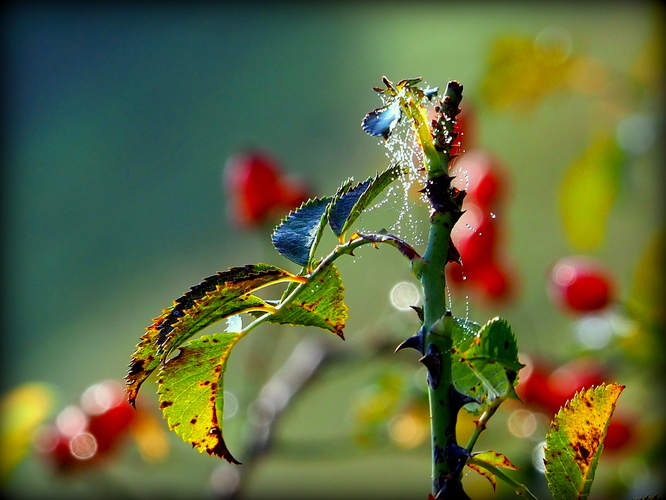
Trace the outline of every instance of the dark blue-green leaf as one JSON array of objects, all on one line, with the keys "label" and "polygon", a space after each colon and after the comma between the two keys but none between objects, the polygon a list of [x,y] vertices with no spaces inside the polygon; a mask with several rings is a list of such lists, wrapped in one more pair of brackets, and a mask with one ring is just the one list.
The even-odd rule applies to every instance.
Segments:
[{"label": "dark blue-green leaf", "polygon": [[392,183],[399,175],[402,169],[397,165],[392,165],[381,173],[362,182],[353,187],[348,187],[349,183],[343,185],[336,195],[331,205],[328,216],[329,224],[335,235],[339,237],[345,234],[365,209],[372,203],[374,199]]},{"label": "dark blue-green leaf", "polygon": [[272,238],[273,244],[280,254],[299,265],[303,267],[308,267],[321,236],[326,219],[326,212],[333,197],[325,197],[325,198],[309,200],[301,205],[297,210],[291,212],[274,231]]}]

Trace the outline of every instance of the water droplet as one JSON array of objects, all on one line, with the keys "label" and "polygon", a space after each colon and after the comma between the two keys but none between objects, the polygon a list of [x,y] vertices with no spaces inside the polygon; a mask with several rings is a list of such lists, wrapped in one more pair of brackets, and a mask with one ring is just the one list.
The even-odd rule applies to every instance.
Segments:
[{"label": "water droplet", "polygon": [[489,214],[492,219],[495,219],[496,218],[496,214],[492,212]]}]

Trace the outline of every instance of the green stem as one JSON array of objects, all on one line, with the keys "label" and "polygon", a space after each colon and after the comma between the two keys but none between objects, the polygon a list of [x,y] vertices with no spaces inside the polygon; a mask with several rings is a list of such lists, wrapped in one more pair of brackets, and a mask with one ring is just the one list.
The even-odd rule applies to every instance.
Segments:
[{"label": "green stem", "polygon": [[[468,455],[458,444],[456,438],[456,421],[461,405],[452,380],[452,334],[453,320],[446,303],[446,288],[445,267],[451,254],[449,249],[451,231],[459,215],[459,204],[453,199],[448,172],[448,163],[450,159],[450,150],[438,151],[435,147],[427,125],[423,119],[424,115],[413,102],[408,102],[413,125],[421,143],[425,155],[427,176],[426,192],[431,204],[430,227],[426,251],[417,272],[423,294],[422,360],[428,369],[428,388],[431,419],[432,459],[432,492],[435,498],[468,498],[462,487],[461,472]],[[452,130],[461,95],[460,85],[450,83],[446,91],[444,101],[450,114],[446,119],[448,132]]]},{"label": "green stem", "polygon": [[486,409],[478,420],[477,419],[475,429],[470,437],[466,446],[466,450],[471,453],[481,433],[486,429],[486,425],[488,421],[495,413],[505,398],[495,398],[491,404]]}]

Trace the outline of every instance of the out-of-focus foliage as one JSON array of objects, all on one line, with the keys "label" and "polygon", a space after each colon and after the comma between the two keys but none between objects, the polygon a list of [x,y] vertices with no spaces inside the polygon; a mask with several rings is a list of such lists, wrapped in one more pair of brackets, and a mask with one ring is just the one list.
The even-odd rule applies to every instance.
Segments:
[{"label": "out-of-focus foliage", "polygon": [[41,423],[48,417],[52,410],[55,402],[55,395],[52,388],[42,383],[28,383],[17,387],[4,396],[0,402],[0,484],[5,481],[12,470],[28,453],[32,444],[32,435]]},{"label": "out-of-focus foliage", "polygon": [[488,106],[501,112],[509,110],[517,112],[524,112],[539,104],[542,99],[557,90],[564,89],[572,75],[575,62],[569,55],[570,48],[561,40],[557,38],[536,40],[518,35],[506,35],[496,40],[488,58],[485,73],[482,79],[479,96]]},{"label": "out-of-focus foliage", "polygon": [[615,201],[621,180],[621,169],[624,158],[623,153],[612,136],[604,135],[593,139],[578,160],[569,165],[560,186],[560,210],[566,236],[575,250],[596,250],[604,243],[608,222],[608,218]]}]

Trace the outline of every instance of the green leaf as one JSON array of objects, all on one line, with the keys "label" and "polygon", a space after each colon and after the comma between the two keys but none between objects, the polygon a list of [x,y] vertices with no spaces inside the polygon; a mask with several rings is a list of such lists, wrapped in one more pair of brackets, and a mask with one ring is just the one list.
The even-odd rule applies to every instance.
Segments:
[{"label": "green leaf", "polygon": [[333,197],[325,197],[320,199],[311,199],[304,203],[296,210],[291,212],[274,231],[272,241],[278,252],[288,259],[303,267],[309,267],[313,257],[314,252],[322,234],[326,219],[326,213]]},{"label": "green leaf", "polygon": [[329,330],[344,339],[343,330],[347,317],[347,308],[344,302],[344,289],[341,278],[334,264],[329,264],[324,269],[308,282],[300,286],[294,292],[293,300],[284,308],[280,308],[278,312],[268,317],[267,322],[303,326],[313,326]]},{"label": "green leaf", "polygon": [[518,360],[518,350],[515,335],[507,321],[501,318],[493,318],[482,327],[477,324],[457,319],[454,324],[453,337],[454,342],[452,371],[454,385],[458,391],[477,400],[480,404],[470,403],[466,408],[472,412],[477,412],[480,408],[498,398],[515,397],[514,387],[517,382],[517,372],[524,366]]},{"label": "green leaf", "polygon": [[481,452],[473,453],[467,465],[481,475],[487,478],[492,485],[494,491],[496,488],[497,480],[494,471],[498,468],[504,468],[512,470],[520,470],[520,468],[511,463],[505,455],[494,451]]},{"label": "green leaf", "polygon": [[330,226],[336,236],[343,237],[364,210],[371,204],[373,200],[393,182],[399,175],[402,169],[397,165],[392,165],[387,169],[374,177],[369,178],[353,187],[349,187],[349,181],[338,191],[331,205],[328,216]]},{"label": "green leaf", "polygon": [[570,165],[565,174],[560,188],[559,199],[560,212],[566,237],[575,249],[590,251],[598,248],[604,243],[609,215],[615,200],[620,180],[619,170],[625,157],[612,135],[600,135],[593,140],[581,157]]},{"label": "green leaf", "polygon": [[546,436],[545,459],[545,473],[549,488],[555,500],[563,500],[584,499],[588,497],[607,430],[618,399],[625,386],[610,384],[590,388],[577,394],[557,413]]},{"label": "green leaf", "polygon": [[245,312],[273,310],[266,302],[250,293],[265,286],[282,281],[290,281],[302,279],[278,267],[262,264],[232,268],[206,278],[199,284],[191,287],[190,291],[174,301],[174,305],[164,310],[162,315],[154,319],[153,323],[142,337],[132,357],[128,373],[125,378],[127,384],[126,391],[129,401],[134,403],[141,385],[168,355],[176,347],[207,326],[224,318]]},{"label": "green leaf", "polygon": [[193,340],[180,349],[180,353],[165,363],[159,371],[158,388],[160,406],[170,428],[186,442],[190,443],[201,452],[205,451],[210,455],[215,455],[232,463],[240,464],[229,451],[224,441],[222,431],[224,400],[224,388],[223,379],[229,354],[241,334],[232,332],[209,335]]}]

